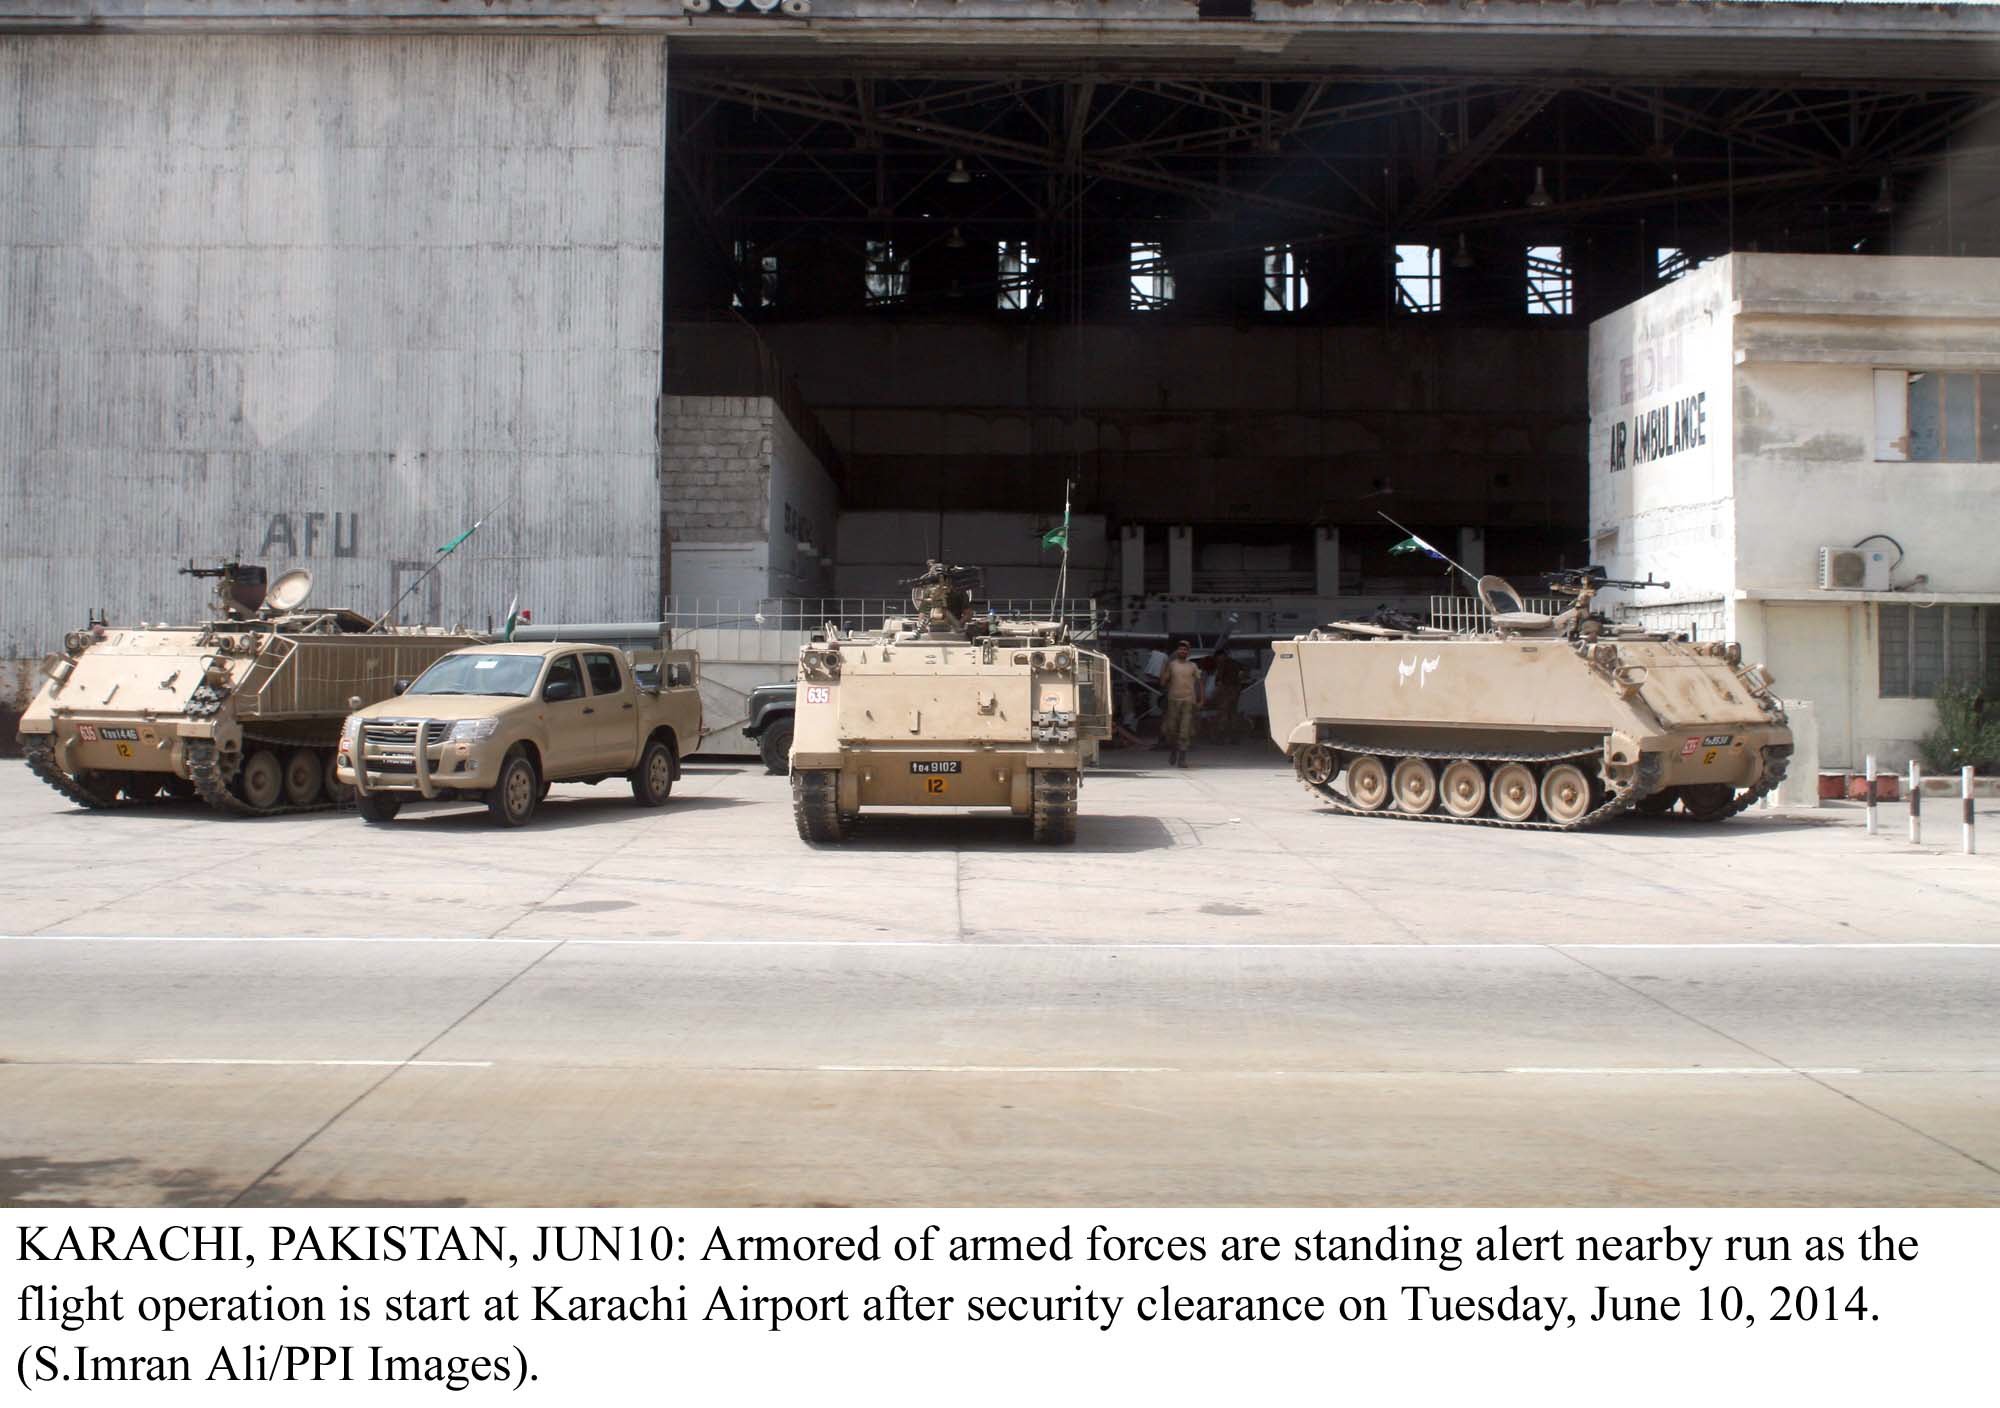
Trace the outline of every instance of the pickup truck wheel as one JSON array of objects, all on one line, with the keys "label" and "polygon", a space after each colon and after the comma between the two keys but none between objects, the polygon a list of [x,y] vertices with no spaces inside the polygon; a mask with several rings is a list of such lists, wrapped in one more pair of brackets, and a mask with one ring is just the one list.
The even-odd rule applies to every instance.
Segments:
[{"label": "pickup truck wheel", "polygon": [[373,824],[385,824],[393,821],[399,813],[402,803],[400,798],[374,793],[356,796],[357,810],[364,821]]},{"label": "pickup truck wheel", "polygon": [[517,751],[509,753],[502,763],[494,786],[487,794],[487,805],[494,820],[502,826],[517,827],[524,825],[532,819],[540,802],[541,782],[532,763],[523,753]]},{"label": "pickup truck wheel", "polygon": [[670,796],[674,772],[673,751],[661,740],[655,739],[648,744],[630,778],[635,798],[641,806],[656,807],[665,803]]},{"label": "pickup truck wheel", "polygon": [[794,733],[794,722],[789,716],[773,722],[760,734],[759,749],[762,760],[769,773],[783,775],[790,772],[790,755]]}]

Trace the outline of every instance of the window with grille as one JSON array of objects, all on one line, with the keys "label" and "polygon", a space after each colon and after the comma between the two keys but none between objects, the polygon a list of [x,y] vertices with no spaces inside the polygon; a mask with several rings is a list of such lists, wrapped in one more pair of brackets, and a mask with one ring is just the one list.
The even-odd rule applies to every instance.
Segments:
[{"label": "window with grille", "polygon": [[1442,305],[1441,253],[1439,247],[1417,244],[1395,246],[1395,277],[1397,306],[1402,312],[1427,313],[1439,311]]},{"label": "window with grille", "polygon": [[865,245],[865,275],[866,303],[874,306],[903,300],[907,296],[909,260],[905,257],[899,257],[892,241],[871,241]]},{"label": "window with grille", "polygon": [[1527,311],[1532,315],[1568,316],[1573,312],[1573,271],[1566,261],[1563,246],[1534,246],[1527,249]]},{"label": "window with grille", "polygon": [[1291,245],[1266,247],[1264,254],[1264,309],[1268,312],[1297,312],[1307,305],[1309,293],[1303,261]]},{"label": "window with grille", "polygon": [[1913,461],[1952,462],[2000,461],[2000,373],[1912,371],[1905,374],[1907,451],[1903,458]]},{"label": "window with grille", "polygon": [[1135,310],[1164,308],[1171,304],[1174,296],[1173,278],[1164,256],[1163,247],[1157,242],[1135,242],[1130,245],[1130,307]]},{"label": "window with grille", "polygon": [[1683,249],[1675,247],[1657,247],[1656,252],[1656,275],[1659,282],[1666,283],[1677,280],[1693,270],[1696,266]]},{"label": "window with grille", "polygon": [[1942,682],[1953,679],[2000,692],[2000,604],[1986,605],[1922,607],[1882,605],[1878,609],[1879,696],[1886,698],[1933,698]]},{"label": "window with grille", "polygon": [[1002,311],[1027,311],[1037,306],[1038,296],[1035,284],[1036,256],[1027,241],[999,241],[997,249],[999,287],[996,306]]}]

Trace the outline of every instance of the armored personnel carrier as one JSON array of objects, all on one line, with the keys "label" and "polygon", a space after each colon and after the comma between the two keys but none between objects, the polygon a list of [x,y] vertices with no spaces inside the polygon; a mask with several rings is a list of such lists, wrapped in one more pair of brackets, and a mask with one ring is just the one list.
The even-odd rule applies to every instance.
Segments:
[{"label": "armored personnel carrier", "polygon": [[1002,808],[1030,818],[1036,843],[1067,844],[1074,840],[1080,773],[1110,729],[1109,666],[1105,656],[1080,646],[1061,622],[1010,620],[973,613],[978,570],[933,562],[910,585],[914,615],[886,620],[880,630],[845,635],[831,626],[801,647],[790,763],[797,830],[808,843],[840,842],[863,809],[889,807]]},{"label": "armored personnel carrier", "polygon": [[1485,633],[1453,633],[1409,623],[1342,622],[1277,645],[1266,685],[1272,739],[1292,758],[1301,783],[1332,806],[1351,815],[1548,830],[1578,830],[1635,809],[1717,822],[1740,811],[1779,785],[1793,746],[1785,715],[1762,666],[1743,664],[1735,643],[1697,643],[1608,621],[1591,607],[1600,587],[1670,585],[1611,581],[1595,568],[1553,575],[1550,590],[1576,599],[1560,616],[1526,611],[1520,596],[1500,577],[1481,577],[1478,590],[1493,623]]},{"label": "armored personnel carrier", "polygon": [[425,628],[383,628],[349,609],[305,609],[311,576],[300,569],[269,583],[263,567],[229,562],[219,567],[182,569],[184,574],[217,581],[212,618],[200,625],[113,626],[98,621],[65,637],[63,653],[47,666],[48,679],[18,725],[29,769],[81,807],[103,808],[169,797],[199,797],[220,812],[263,816],[330,806],[348,796],[334,775],[335,746],[354,700],[366,705],[389,696],[441,656],[480,637]]}]

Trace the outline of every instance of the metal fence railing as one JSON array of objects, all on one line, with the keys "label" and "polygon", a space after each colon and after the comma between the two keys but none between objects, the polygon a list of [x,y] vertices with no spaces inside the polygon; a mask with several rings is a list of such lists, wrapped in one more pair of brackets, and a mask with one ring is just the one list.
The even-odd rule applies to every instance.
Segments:
[{"label": "metal fence railing", "polygon": [[[665,619],[677,636],[684,631],[703,633],[719,651],[733,654],[736,647],[758,653],[760,636],[816,632],[829,622],[845,632],[878,629],[885,618],[910,616],[914,609],[907,597],[772,598],[672,597],[667,599]],[[1064,622],[1075,634],[1091,630],[1101,623],[1097,604],[1086,599],[975,598],[973,605],[977,615],[992,614],[1007,618]]]},{"label": "metal fence railing", "polygon": [[[1431,596],[1430,601],[1430,624],[1434,627],[1455,632],[1483,632],[1491,629],[1491,618],[1480,598],[1465,596]],[[1563,598],[1547,596],[1524,598],[1521,609],[1555,615],[1561,614],[1569,605]]]}]

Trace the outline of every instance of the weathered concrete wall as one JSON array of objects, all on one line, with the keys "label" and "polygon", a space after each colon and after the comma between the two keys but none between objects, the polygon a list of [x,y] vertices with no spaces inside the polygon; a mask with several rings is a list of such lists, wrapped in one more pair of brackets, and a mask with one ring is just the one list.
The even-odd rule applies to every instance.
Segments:
[{"label": "weathered concrete wall", "polygon": [[670,595],[680,601],[734,599],[752,602],[776,596],[821,596],[831,588],[831,571],[819,559],[832,556],[840,501],[833,480],[807,441],[771,396],[668,396],[662,397],[662,513],[671,541]]},{"label": "weathered concrete wall", "polygon": [[0,658],[36,658],[98,605],[118,620],[186,618],[207,595],[173,568],[228,555],[316,573],[315,601],[379,611],[436,549],[484,513],[493,517],[415,601],[413,615],[485,624],[517,593],[543,619],[614,619],[655,609],[660,571],[655,419],[662,350],[664,46],[657,38],[203,37],[0,38],[0,491]]},{"label": "weathered concrete wall", "polygon": [[[1988,603],[2000,610],[2000,557],[1993,552],[1993,525],[2000,520],[2000,462],[1923,463],[1903,461],[1899,372],[1995,370],[2000,339],[2000,259],[1741,255],[1729,257],[1592,326],[1592,527],[1620,543],[1607,564],[1618,574],[1672,576],[1674,592],[1641,594],[1640,602],[1663,614],[1700,596],[1723,604],[1726,629],[1774,670],[1782,696],[1812,700],[1822,763],[1856,768],[1872,753],[1884,767],[1904,765],[1935,718],[1929,700],[1883,696],[1879,688],[1880,608]],[[1853,544],[1875,533],[1893,536],[1904,550],[1887,592],[1821,592],[1817,586],[1818,548]],[[1706,443],[1637,463],[1630,452],[1634,416],[1706,391]],[[1619,358],[1652,349],[1676,326],[1683,330],[1674,380],[1626,404],[1619,395]],[[1625,468],[1614,469],[1620,425],[1628,442]],[[1892,383],[1885,401],[1876,388],[1883,372]]]}]

